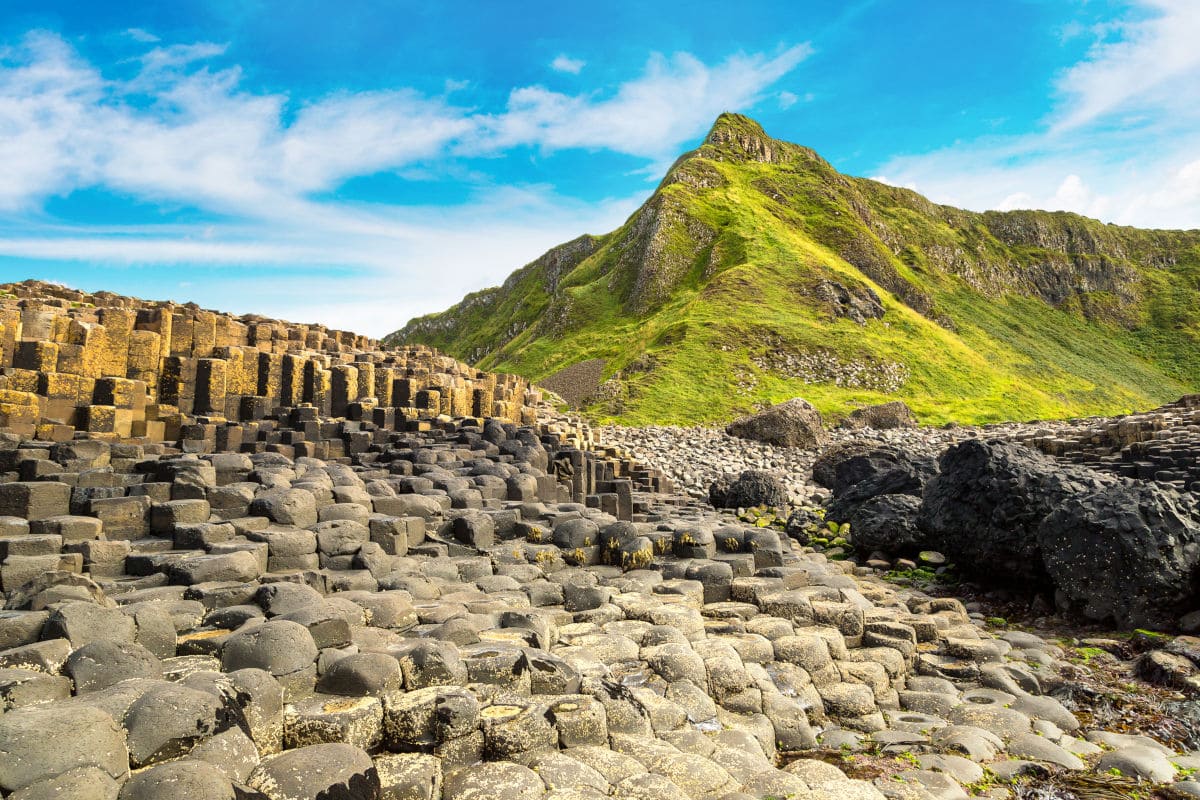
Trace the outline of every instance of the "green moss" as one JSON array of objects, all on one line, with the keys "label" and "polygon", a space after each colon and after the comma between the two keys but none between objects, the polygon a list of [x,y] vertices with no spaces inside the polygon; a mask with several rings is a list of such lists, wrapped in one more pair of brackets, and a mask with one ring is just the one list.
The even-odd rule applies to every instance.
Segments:
[{"label": "green moss", "polygon": [[[799,395],[834,419],[864,405],[903,399],[925,424],[973,423],[1121,413],[1157,405],[1200,387],[1200,231],[1147,231],[1108,225],[1071,214],[1028,211],[978,214],[936,205],[910,191],[841,175],[809,149],[770,140],[751,119],[723,114],[707,144],[677,162],[654,197],[619,229],[602,237],[580,237],[514,273],[503,287],[473,294],[449,311],[415,320],[388,341],[421,341],[492,370],[520,373],[537,381],[584,359],[605,358],[607,377],[620,375],[618,399],[591,407],[594,416],[634,424],[715,422]],[[877,295],[886,313],[861,325],[836,313],[816,292],[823,282],[836,282],[858,296]],[[841,366],[826,373],[780,368],[777,359],[789,355]],[[771,150],[772,163],[749,159],[739,141]],[[840,382],[831,375],[860,366],[866,378]]]}]

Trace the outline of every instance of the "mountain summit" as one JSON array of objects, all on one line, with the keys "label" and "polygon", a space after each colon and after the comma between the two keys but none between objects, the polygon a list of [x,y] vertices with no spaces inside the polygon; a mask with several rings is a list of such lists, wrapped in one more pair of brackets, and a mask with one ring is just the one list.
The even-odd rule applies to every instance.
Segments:
[{"label": "mountain summit", "polygon": [[561,244],[511,275],[502,286],[474,293],[444,312],[414,319],[386,341],[429,344],[486,368],[514,372],[552,385],[601,415],[632,422],[696,423],[723,420],[762,404],[800,395],[835,417],[878,401],[905,400],[925,422],[975,422],[1112,413],[1154,405],[1200,387],[1200,231],[1157,231],[1114,226],[1066,212],[1021,211],[976,213],[935,204],[913,191],[841,174],[809,148],[771,138],[753,119],[722,113],[699,148],[677,159],[650,198],[618,230]]}]

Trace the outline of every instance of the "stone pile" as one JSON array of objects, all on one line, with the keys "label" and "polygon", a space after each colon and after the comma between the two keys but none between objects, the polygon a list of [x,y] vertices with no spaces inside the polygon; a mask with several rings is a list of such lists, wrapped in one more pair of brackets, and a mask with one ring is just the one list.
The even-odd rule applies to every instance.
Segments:
[{"label": "stone pile", "polygon": [[[735,478],[746,470],[765,471],[781,481],[789,491],[793,502],[799,504],[818,504],[828,497],[828,490],[811,479],[813,465],[822,450],[779,446],[737,438],[718,428],[654,426],[640,428],[607,425],[597,427],[595,433],[600,439],[639,460],[659,467],[680,491],[700,499],[706,498],[711,484],[724,476]],[[1007,437],[1024,428],[1015,424],[983,428],[957,427],[946,429],[925,428],[884,430],[835,428],[827,432],[829,448],[848,442],[866,442],[894,446],[910,453],[934,457],[951,444],[982,435]]]},{"label": "stone pile", "polygon": [[[0,484],[5,609],[0,616],[0,788],[10,799],[339,798],[450,800],[725,799],[796,797],[917,800],[965,796],[964,787],[1006,795],[993,781],[1047,770],[1109,770],[1163,782],[1194,762],[1149,740],[1087,729],[1052,693],[1063,684],[1060,648],[1015,631],[994,639],[960,602],[881,582],[850,562],[831,561],[781,534],[671,495],[634,489],[632,468],[575,425],[555,421],[520,428],[497,420],[442,419],[329,461],[268,451],[188,453],[172,447],[84,440],[52,444],[7,437],[15,463],[50,461],[65,471]],[[875,781],[855,780],[813,754],[878,758],[892,767]]]},{"label": "stone pile", "polygon": [[166,302],[153,303],[105,293],[89,294],[37,281],[0,285],[0,428],[45,441],[70,441],[76,431],[112,438],[175,442],[189,425],[228,421],[252,423],[306,405],[316,417],[346,417],[392,421],[446,415],[495,417],[516,422],[532,423],[539,397],[521,377],[480,372],[424,346],[384,350],[374,340],[347,332],[244,315],[239,317]]}]

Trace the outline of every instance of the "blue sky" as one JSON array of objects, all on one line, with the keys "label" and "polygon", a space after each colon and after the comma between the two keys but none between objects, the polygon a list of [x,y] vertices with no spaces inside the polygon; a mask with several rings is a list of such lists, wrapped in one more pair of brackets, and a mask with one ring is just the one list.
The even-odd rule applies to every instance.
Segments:
[{"label": "blue sky", "polygon": [[813,147],[844,172],[910,186],[938,201],[973,208],[1063,208],[1114,222],[1156,227],[1200,227],[1200,1],[1192,0],[1063,0],[792,2],[437,3],[185,0],[113,3],[0,0],[0,281],[36,277],[64,283],[384,334],[418,314],[442,308],[577,234],[611,231],[645,198],[675,156],[699,142],[718,112],[750,113],[773,135]]}]

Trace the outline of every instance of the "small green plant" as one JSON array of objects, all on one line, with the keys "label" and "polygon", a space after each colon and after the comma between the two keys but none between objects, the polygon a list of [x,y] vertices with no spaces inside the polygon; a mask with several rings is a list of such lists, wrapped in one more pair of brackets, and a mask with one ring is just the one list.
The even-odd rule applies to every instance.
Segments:
[{"label": "small green plant", "polygon": [[1106,651],[1096,647],[1082,647],[1075,648],[1075,652],[1079,658],[1080,662],[1086,665],[1090,664],[1093,659],[1103,656]]},{"label": "small green plant", "polygon": [[1012,783],[1012,780],[1002,780],[991,770],[985,766],[983,769],[983,775],[979,780],[969,783],[963,785],[964,790],[973,795],[981,795],[990,791],[1005,783]]},{"label": "small green plant", "polygon": [[958,585],[959,579],[951,566],[942,567],[936,570],[927,566],[918,566],[911,569],[898,570],[894,569],[883,574],[884,580],[898,585],[920,587],[930,586],[945,587],[952,587]]},{"label": "small green plant", "polygon": [[625,571],[643,569],[649,567],[653,560],[653,554],[650,550],[644,549],[622,553],[622,567]]}]

